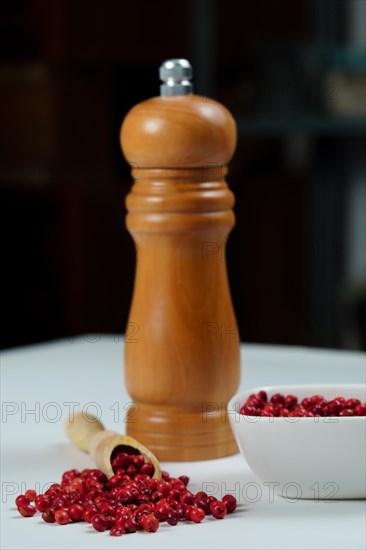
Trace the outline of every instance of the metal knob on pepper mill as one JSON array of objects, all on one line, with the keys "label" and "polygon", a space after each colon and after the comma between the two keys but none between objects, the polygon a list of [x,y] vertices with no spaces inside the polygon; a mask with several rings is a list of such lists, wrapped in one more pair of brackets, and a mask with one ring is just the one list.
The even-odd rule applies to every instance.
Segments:
[{"label": "metal knob on pepper mill", "polygon": [[127,433],[141,442],[154,452],[159,460],[194,460],[215,458],[235,453],[237,449],[226,414],[226,403],[237,390],[240,372],[240,342],[229,289],[225,258],[226,241],[235,221],[233,211],[234,197],[225,180],[227,165],[234,153],[236,142],[236,127],[234,119],[225,107],[216,101],[193,94],[191,81],[192,70],[188,60],[167,60],[160,68],[161,96],[146,100],[132,108],[123,121],[120,136],[122,151],[131,167],[135,181],[126,199],[127,214],[126,225],[136,244],[137,258],[134,288],[125,341],[125,378],[128,391],[134,402],[127,419]]}]

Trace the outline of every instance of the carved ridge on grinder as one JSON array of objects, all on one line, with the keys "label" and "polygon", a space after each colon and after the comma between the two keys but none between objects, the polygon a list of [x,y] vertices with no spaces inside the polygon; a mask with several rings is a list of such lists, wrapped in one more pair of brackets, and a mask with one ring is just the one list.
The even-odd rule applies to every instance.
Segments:
[{"label": "carved ridge on grinder", "polygon": [[233,208],[235,201],[234,195],[229,189],[225,181],[216,181],[208,183],[204,186],[200,183],[196,183],[192,182],[186,183],[175,181],[173,185],[162,181],[158,182],[151,180],[149,182],[145,181],[135,183],[126,199],[126,206],[130,214],[137,212],[146,212],[173,213],[178,214],[184,212],[189,213],[224,212]]},{"label": "carved ridge on grinder", "polygon": [[180,180],[187,185],[187,181],[204,185],[213,181],[224,182],[228,172],[228,165],[218,164],[209,163],[198,168],[175,168],[171,167],[161,168],[148,168],[150,167],[140,168],[136,167],[131,170],[131,177],[137,182],[148,180],[152,182],[161,180],[165,183],[169,184],[173,179],[172,185],[174,185]]}]

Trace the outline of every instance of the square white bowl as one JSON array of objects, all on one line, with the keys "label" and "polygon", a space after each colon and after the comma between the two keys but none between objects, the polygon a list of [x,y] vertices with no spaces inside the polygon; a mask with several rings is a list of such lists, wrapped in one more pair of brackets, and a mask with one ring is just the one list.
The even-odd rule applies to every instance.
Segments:
[{"label": "square white bowl", "polygon": [[272,483],[276,493],[287,498],[317,499],[321,500],[366,498],[366,417],[355,416],[345,417],[262,417],[242,415],[238,412],[250,394],[265,390],[269,399],[274,393],[292,394],[301,399],[317,394],[323,395],[325,399],[330,400],[337,396],[366,400],[366,387],[361,384],[320,384],[316,385],[298,385],[257,387],[236,395],[228,402],[228,413],[232,429],[241,452],[251,469],[263,482]]}]

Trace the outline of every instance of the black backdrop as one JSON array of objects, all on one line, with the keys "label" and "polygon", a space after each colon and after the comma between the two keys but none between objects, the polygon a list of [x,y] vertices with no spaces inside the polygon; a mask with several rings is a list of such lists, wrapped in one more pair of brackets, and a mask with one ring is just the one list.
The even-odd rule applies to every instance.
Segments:
[{"label": "black backdrop", "polygon": [[[129,108],[141,100],[158,94],[158,66],[168,57],[189,57],[195,69],[195,92],[220,100],[232,111],[239,125],[238,149],[230,167],[229,182],[235,194],[237,223],[229,241],[227,255],[232,295],[243,341],[357,348],[365,346],[365,287],[349,277],[349,210],[345,207],[355,164],[363,174],[362,152],[366,133],[364,113],[339,112],[340,88],[343,67],[335,75],[327,56],[330,49],[341,53],[353,41],[347,26],[347,2],[299,0],[259,0],[255,2],[227,0],[164,1],[107,2],[56,0],[52,2],[16,0],[2,3],[0,29],[1,51],[1,167],[3,291],[2,298],[3,348],[90,332],[123,333],[131,297],[134,271],[134,248],[124,225],[124,199],[131,183],[128,167],[120,153],[118,137],[120,123]],[[361,151],[356,159],[348,151]]]}]

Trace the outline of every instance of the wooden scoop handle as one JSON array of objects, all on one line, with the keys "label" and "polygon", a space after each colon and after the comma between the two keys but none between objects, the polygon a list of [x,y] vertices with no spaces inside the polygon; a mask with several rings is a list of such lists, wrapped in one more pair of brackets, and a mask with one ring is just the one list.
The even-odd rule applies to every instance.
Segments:
[{"label": "wooden scoop handle", "polygon": [[96,464],[98,468],[110,478],[114,475],[111,463],[112,455],[115,450],[120,447],[120,451],[126,452],[129,454],[142,454],[146,461],[150,462],[154,467],[154,473],[153,478],[161,479],[161,471],[159,463],[154,454],[147,448],[135,439],[131,437],[122,435],[112,431],[106,430],[101,422],[95,417],[91,415],[87,416],[81,412],[77,412],[72,420],[68,419],[65,424],[65,430],[68,437],[73,444],[80,449],[89,453],[92,459]]}]

